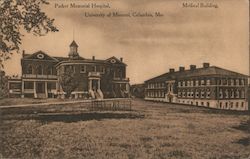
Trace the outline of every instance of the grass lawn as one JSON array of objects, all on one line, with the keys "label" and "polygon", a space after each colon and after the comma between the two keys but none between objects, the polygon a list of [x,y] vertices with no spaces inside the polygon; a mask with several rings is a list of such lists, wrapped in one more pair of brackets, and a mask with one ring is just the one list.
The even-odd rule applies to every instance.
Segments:
[{"label": "grass lawn", "polygon": [[223,158],[250,158],[250,113],[237,112],[218,110],[213,110],[197,107],[193,107],[181,105],[175,105],[164,103],[156,103],[139,100],[133,100],[133,111],[118,112],[93,112],[89,111],[85,108],[76,108],[72,105],[63,108],[59,111],[49,107],[37,108],[30,107],[22,108],[14,108],[0,109],[1,117],[0,156],[7,158],[23,158],[27,159],[32,158],[82,158],[93,159],[100,158],[104,159],[115,158],[126,158],[130,159],[137,158],[145,159],[150,158],[191,158],[198,159],[205,158],[210,159]]},{"label": "grass lawn", "polygon": [[4,99],[0,99],[0,106],[7,106],[14,105],[29,104],[45,103],[51,102],[62,101],[62,99],[58,99],[54,98],[53,100],[53,98],[47,99],[41,99],[25,98],[2,98]]}]

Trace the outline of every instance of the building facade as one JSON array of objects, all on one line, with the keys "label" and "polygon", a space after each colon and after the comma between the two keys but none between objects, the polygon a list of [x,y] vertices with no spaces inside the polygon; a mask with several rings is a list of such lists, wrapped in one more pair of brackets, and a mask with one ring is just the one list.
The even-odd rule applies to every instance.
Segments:
[{"label": "building facade", "polygon": [[134,98],[142,98],[142,100],[145,96],[145,88],[144,84],[133,84],[135,85],[131,85],[130,92],[131,92],[131,96]]},{"label": "building facade", "polygon": [[244,110],[248,110],[248,101],[247,97],[248,85],[248,76],[214,66],[210,66],[209,63],[203,63],[203,68],[198,68],[194,65],[190,65],[190,69],[186,70],[184,67],[180,67],[178,71],[171,69],[166,73],[164,74],[146,81],[145,82],[146,89],[145,92],[145,99],[148,100],[160,101],[172,103],[177,103],[207,107],[221,109]]},{"label": "building facade", "polygon": [[[126,77],[126,69],[127,65],[124,63],[122,58],[119,59],[115,57],[113,57],[103,60],[99,60],[94,58],[94,55],[92,59],[87,59],[80,56],[78,52],[78,46],[74,40],[70,45],[68,57],[54,57],[50,56],[43,51],[39,51],[35,53],[31,54],[27,54],[23,53],[23,56],[21,60],[22,70],[22,75],[19,81],[21,86],[21,97],[44,98],[53,98],[58,96],[62,97],[66,95],[65,88],[70,86],[74,87],[69,96],[76,98],[100,98],[98,99],[107,98],[121,98],[129,96],[129,78]],[[10,93],[12,89],[11,85],[18,81],[9,80]],[[67,83],[65,87],[62,83],[66,81]]]}]

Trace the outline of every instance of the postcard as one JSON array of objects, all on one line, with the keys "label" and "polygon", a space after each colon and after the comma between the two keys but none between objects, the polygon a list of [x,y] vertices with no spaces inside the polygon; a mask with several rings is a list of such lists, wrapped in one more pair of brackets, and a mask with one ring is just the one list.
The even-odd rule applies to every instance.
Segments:
[{"label": "postcard", "polygon": [[249,76],[250,72],[249,39],[249,0],[243,0],[100,0],[6,0],[0,2],[0,134],[0,158],[108,158],[126,158],[130,159],[139,158],[195,158],[214,158],[218,159],[231,158],[250,159],[250,141]]}]

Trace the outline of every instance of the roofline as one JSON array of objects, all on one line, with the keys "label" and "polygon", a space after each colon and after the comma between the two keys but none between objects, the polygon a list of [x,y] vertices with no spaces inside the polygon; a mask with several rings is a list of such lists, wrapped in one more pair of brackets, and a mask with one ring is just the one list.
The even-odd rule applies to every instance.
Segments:
[{"label": "roofline", "polygon": [[[37,53],[41,52],[50,57],[56,61],[58,62],[59,60],[54,57],[49,55],[43,51],[42,50],[38,50],[40,51],[37,51],[32,54],[25,54],[28,55],[24,58],[23,56],[22,59],[24,59],[29,60],[26,58],[28,58]],[[33,58],[32,60],[34,60]],[[48,59],[47,61],[49,61]]]},{"label": "roofline", "polygon": [[[171,72],[167,72],[152,78],[145,81],[143,82],[145,83],[150,81],[161,77],[167,75],[171,74],[175,75],[173,74],[177,73],[191,71],[193,70],[189,69],[188,70],[180,71]],[[249,78],[250,76],[250,75],[247,75],[233,71],[219,67],[215,66],[211,66],[207,68],[215,68],[220,69],[231,72],[231,73],[235,73],[241,76],[243,76],[247,78]],[[207,75],[199,75],[202,76],[210,76],[214,75],[221,76],[218,74],[209,74]],[[196,68],[196,70],[199,69],[207,69],[203,67],[200,68]],[[229,75],[230,76],[238,76],[236,75]],[[192,76],[195,77],[199,77],[197,76]],[[227,75],[223,75],[223,76],[227,76]]]}]

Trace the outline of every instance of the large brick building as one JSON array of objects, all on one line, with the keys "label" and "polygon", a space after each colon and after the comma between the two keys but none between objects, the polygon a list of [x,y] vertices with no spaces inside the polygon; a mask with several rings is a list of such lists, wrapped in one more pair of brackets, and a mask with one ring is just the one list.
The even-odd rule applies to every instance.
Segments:
[{"label": "large brick building", "polygon": [[151,79],[145,81],[145,99],[148,100],[161,101],[173,103],[179,103],[200,106],[222,109],[244,110],[248,110],[247,92],[248,86],[248,76],[214,66],[210,66],[209,63],[203,63],[203,68],[198,68],[194,65],[190,65],[190,69],[186,70],[184,67],[180,67],[178,71],[171,69],[166,73]]},{"label": "large brick building", "polygon": [[[22,70],[22,76],[20,80],[20,94],[22,97],[43,98],[47,98],[59,96],[63,96],[65,92],[61,84],[60,79],[67,72],[74,75],[73,82],[77,83],[77,86],[70,95],[76,98],[120,98],[129,96],[129,80],[126,76],[126,65],[121,58],[112,57],[104,60],[99,60],[94,58],[94,55],[92,59],[87,59],[80,56],[78,52],[78,46],[74,40],[70,45],[68,57],[53,57],[42,51],[40,51],[30,54],[23,53],[23,56],[21,60]],[[16,85],[17,81],[9,80],[10,92],[12,89],[12,87],[17,87]]]}]

